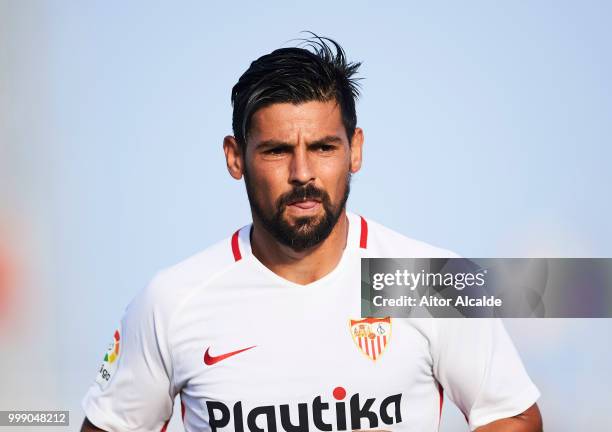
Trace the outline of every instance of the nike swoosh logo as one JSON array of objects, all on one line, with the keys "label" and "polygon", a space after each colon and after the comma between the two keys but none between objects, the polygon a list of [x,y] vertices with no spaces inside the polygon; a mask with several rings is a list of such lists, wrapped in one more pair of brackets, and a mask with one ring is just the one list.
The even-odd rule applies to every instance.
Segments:
[{"label": "nike swoosh logo", "polygon": [[208,347],[204,355],[204,363],[207,365],[213,365],[217,363],[230,357],[256,347],[256,346],[249,347],[234,351],[220,355],[216,356],[210,356],[209,351],[210,347]]}]

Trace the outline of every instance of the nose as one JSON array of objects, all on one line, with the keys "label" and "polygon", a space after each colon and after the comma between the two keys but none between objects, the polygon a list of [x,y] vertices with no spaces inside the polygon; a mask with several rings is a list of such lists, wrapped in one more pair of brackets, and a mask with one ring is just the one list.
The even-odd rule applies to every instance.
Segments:
[{"label": "nose", "polygon": [[289,182],[294,185],[303,185],[308,183],[314,179],[314,174],[307,150],[304,146],[297,146],[293,154],[290,167]]}]

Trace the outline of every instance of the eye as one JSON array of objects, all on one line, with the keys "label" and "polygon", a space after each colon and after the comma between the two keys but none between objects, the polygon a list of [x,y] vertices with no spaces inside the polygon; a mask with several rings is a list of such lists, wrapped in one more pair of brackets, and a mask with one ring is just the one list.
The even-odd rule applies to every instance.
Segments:
[{"label": "eye", "polygon": [[265,151],[264,154],[269,155],[281,155],[287,151],[288,150],[284,147],[275,147]]},{"label": "eye", "polygon": [[316,146],[316,150],[323,153],[332,151],[333,149],[334,151],[334,147],[333,145],[325,144],[321,144]]}]

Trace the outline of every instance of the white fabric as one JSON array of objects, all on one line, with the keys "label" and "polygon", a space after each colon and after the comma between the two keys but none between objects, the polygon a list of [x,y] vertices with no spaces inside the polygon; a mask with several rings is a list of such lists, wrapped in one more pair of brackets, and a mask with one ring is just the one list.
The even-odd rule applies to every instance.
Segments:
[{"label": "white fabric", "polygon": [[[113,363],[103,362],[100,373],[81,403],[90,422],[107,431],[160,431],[171,416],[175,396],[179,394],[185,410],[183,422],[186,431],[264,431],[380,429],[398,431],[438,431],[441,387],[465,414],[471,430],[489,422],[521,413],[540,397],[499,319],[391,319],[390,336],[376,361],[361,351],[352,336],[348,320],[360,318],[360,257],[457,257],[454,253],[405,237],[367,218],[367,248],[361,248],[362,230],[361,217],[350,212],[347,246],[336,269],[319,280],[304,286],[290,282],[270,271],[252,255],[249,240],[250,224],[240,229],[237,244],[241,258],[236,261],[230,237],[155,276],[127,307],[120,326],[119,355]],[[250,348],[208,366],[203,360],[207,348],[212,358],[246,348]]]}]

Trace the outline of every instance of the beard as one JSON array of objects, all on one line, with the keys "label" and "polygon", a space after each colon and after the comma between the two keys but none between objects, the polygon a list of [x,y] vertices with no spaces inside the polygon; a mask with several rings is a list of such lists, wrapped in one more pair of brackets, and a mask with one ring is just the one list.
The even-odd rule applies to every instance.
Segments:
[{"label": "beard", "polygon": [[[351,172],[347,174],[344,191],[341,199],[337,203],[332,203],[329,194],[325,191],[316,187],[310,183],[304,186],[295,187],[290,191],[280,196],[275,203],[276,210],[272,212],[266,212],[257,200],[255,190],[247,171],[245,171],[245,184],[250,205],[252,211],[260,220],[266,230],[280,243],[298,252],[308,249],[319,244],[328,237],[337,223],[347,202],[350,190]],[[283,215],[287,206],[295,201],[315,199],[320,201],[324,211],[324,215],[297,217],[293,225],[289,223]]]}]

